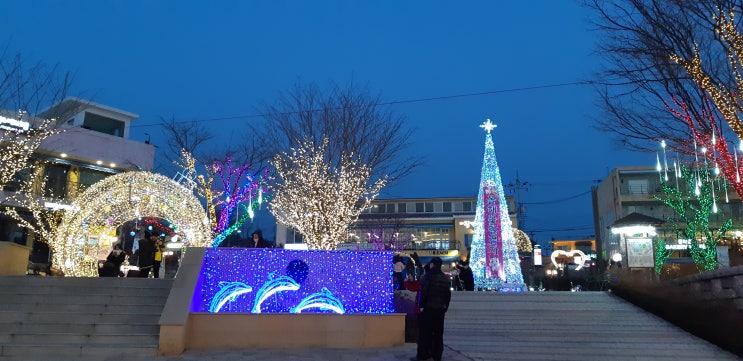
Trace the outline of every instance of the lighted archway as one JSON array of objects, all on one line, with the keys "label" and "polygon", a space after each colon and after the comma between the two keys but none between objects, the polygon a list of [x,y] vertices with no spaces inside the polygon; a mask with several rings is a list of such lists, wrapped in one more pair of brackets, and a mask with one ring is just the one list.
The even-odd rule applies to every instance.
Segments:
[{"label": "lighted archway", "polygon": [[106,178],[94,184],[77,197],[70,210],[66,211],[52,244],[53,256],[53,267],[58,267],[68,276],[95,276],[97,272],[97,261],[100,248],[98,238],[110,234],[112,230],[127,221],[141,217],[156,217],[168,220],[184,238],[185,246],[207,246],[211,240],[211,233],[206,213],[202,205],[189,189],[164,176],[146,171],[137,171],[117,174]]}]

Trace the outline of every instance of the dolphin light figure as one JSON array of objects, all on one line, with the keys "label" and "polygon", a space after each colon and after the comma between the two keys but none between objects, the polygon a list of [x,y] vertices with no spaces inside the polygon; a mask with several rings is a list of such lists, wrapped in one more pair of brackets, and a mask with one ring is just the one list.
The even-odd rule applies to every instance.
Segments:
[{"label": "dolphin light figure", "polygon": [[210,304],[209,312],[214,313],[218,313],[227,302],[235,301],[236,298],[241,295],[252,291],[252,287],[242,282],[236,282],[220,282],[221,289],[215,294]]},{"label": "dolphin light figure", "polygon": [[345,310],[342,302],[331,293],[327,288],[323,287],[321,291],[310,295],[301,301],[299,305],[291,309],[291,313],[300,313],[307,309],[315,308],[332,311],[339,314],[344,314]]},{"label": "dolphin light figure", "polygon": [[288,276],[279,276],[281,277],[274,278],[266,282],[257,292],[257,293],[252,313],[261,313],[261,305],[267,298],[278,292],[287,291],[297,291],[301,286],[292,278]]}]

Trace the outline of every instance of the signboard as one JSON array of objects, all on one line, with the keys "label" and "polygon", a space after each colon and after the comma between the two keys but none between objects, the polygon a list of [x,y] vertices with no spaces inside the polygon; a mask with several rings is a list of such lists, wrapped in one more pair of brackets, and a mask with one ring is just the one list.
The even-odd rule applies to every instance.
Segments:
[{"label": "signboard", "polygon": [[646,238],[626,238],[627,250],[627,263],[629,268],[650,268],[654,267],[654,259],[653,254],[652,239]]},{"label": "signboard", "polygon": [[27,122],[18,120],[11,118],[7,118],[0,115],[0,129],[20,131],[27,131],[31,125]]},{"label": "signboard", "polygon": [[502,227],[500,213],[500,197],[494,187],[485,187],[483,192],[484,204],[484,239],[486,262],[486,278],[497,278],[505,280],[505,274],[503,260],[503,250],[501,228]]},{"label": "signboard", "polygon": [[730,267],[729,254],[728,250],[728,246],[717,246],[717,258],[719,265],[719,267]]},{"label": "signboard", "polygon": [[542,264],[542,252],[541,248],[537,247],[534,248],[533,264],[536,266],[541,266]]}]

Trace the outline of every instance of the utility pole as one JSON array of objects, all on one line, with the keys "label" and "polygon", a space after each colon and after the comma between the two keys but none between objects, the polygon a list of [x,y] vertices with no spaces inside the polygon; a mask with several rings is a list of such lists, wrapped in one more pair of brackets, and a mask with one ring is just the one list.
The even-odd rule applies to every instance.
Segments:
[{"label": "utility pole", "polygon": [[515,192],[515,197],[514,202],[516,206],[515,212],[517,215],[518,225],[517,223],[517,228],[523,231],[525,227],[526,223],[525,208],[522,201],[521,196],[521,190],[527,191],[532,186],[526,181],[522,181],[519,177],[518,171],[514,182],[505,185],[505,186],[513,196]]}]

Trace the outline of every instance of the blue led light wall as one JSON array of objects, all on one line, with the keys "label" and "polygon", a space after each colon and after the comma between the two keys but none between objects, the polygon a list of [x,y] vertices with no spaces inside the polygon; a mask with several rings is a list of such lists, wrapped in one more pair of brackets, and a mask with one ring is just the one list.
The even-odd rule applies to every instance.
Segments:
[{"label": "blue led light wall", "polygon": [[205,249],[205,256],[191,306],[191,312],[300,313],[347,313],[376,314],[393,312],[392,252],[299,250],[220,248]]}]

